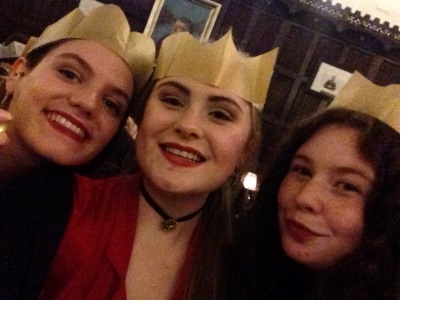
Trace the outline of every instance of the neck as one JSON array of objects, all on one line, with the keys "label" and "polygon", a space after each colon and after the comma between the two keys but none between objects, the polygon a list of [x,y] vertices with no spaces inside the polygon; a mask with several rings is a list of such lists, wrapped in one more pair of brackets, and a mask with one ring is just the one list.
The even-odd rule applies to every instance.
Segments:
[{"label": "neck", "polygon": [[30,151],[28,147],[16,137],[8,133],[9,140],[7,144],[0,147],[0,184],[5,183],[43,165],[47,163],[43,158]]},{"label": "neck", "polygon": [[144,179],[143,185],[147,192],[152,198],[163,210],[166,213],[171,217],[175,218],[179,218],[185,216],[194,212],[201,208],[205,203],[209,193],[193,194],[177,194],[160,190]]}]

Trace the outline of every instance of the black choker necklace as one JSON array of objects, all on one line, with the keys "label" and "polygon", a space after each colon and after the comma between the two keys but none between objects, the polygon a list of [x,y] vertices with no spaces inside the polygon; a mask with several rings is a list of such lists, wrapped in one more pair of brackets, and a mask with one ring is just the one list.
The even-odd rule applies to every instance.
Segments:
[{"label": "black choker necklace", "polygon": [[194,217],[199,214],[203,207],[202,207],[190,214],[183,217],[177,219],[173,218],[166,213],[165,212],[153,199],[146,190],[142,182],[141,184],[141,188],[140,189],[143,196],[146,201],[163,219],[162,225],[162,229],[165,231],[170,231],[175,229],[178,223],[186,221],[193,218]]}]

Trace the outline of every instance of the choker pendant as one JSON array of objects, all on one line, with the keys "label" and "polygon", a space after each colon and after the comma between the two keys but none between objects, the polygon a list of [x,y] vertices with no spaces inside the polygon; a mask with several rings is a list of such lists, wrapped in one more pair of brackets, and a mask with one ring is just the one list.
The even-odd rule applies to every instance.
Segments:
[{"label": "choker pendant", "polygon": [[175,229],[178,223],[178,221],[176,219],[172,218],[168,219],[164,219],[162,223],[162,227],[163,231],[170,231]]},{"label": "choker pendant", "polygon": [[141,183],[140,190],[142,195],[145,200],[163,219],[161,224],[161,228],[166,232],[174,230],[177,227],[178,223],[186,221],[198,215],[202,211],[203,206],[198,209],[192,213],[182,217],[176,219],[168,215],[153,199],[146,190],[142,182]]}]

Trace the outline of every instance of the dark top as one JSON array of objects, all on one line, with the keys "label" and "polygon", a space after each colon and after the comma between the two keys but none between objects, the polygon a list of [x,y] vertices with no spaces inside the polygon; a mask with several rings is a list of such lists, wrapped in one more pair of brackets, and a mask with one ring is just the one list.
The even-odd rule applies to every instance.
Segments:
[{"label": "dark top", "polygon": [[46,274],[64,231],[72,204],[72,190],[74,182],[74,175],[69,171],[62,168],[46,167],[38,171],[34,171],[4,186],[0,186],[0,299],[35,299],[39,296]]}]

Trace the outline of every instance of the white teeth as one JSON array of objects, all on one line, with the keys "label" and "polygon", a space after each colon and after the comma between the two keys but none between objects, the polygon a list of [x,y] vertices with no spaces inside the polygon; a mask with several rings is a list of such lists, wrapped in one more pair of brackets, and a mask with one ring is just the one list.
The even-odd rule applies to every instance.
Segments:
[{"label": "white teeth", "polygon": [[170,153],[180,156],[188,160],[196,162],[199,162],[199,158],[198,155],[194,154],[184,151],[179,150],[171,147],[166,147],[166,149],[165,150]]},{"label": "white teeth", "polygon": [[85,132],[67,119],[62,116],[58,114],[52,113],[48,113],[48,118],[58,123],[71,131],[76,134],[82,137],[83,139],[86,135]]}]

